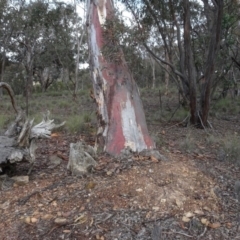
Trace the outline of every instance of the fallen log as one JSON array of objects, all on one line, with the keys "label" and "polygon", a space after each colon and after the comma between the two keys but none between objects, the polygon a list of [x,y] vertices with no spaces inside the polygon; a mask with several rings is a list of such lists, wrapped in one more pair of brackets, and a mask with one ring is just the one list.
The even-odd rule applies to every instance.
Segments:
[{"label": "fallen log", "polygon": [[[64,122],[58,125],[54,124],[54,120],[52,120],[45,118],[38,124],[34,126],[33,125],[34,120],[26,119],[21,129],[16,129],[20,126],[16,120],[14,127],[11,124],[11,130],[8,129],[4,136],[0,136],[0,169],[5,166],[10,164],[14,164],[22,161],[26,161],[30,163],[30,168],[28,173],[29,175],[35,162],[36,157],[35,150],[37,149],[36,140],[42,138],[50,138],[52,130],[62,126],[66,123]],[[9,132],[16,132],[19,134],[13,135],[9,135]]]},{"label": "fallen log", "polygon": [[36,156],[35,150],[37,149],[36,140],[42,138],[51,138],[51,131],[62,126],[66,123],[64,121],[60,124],[55,124],[53,120],[50,119],[50,114],[49,110],[43,117],[43,120],[39,123],[37,125],[33,125],[35,119],[29,120],[21,109],[17,107],[14,95],[10,85],[0,82],[0,87],[5,88],[10,96],[13,107],[17,114],[16,118],[12,124],[8,128],[4,135],[0,136],[0,172],[7,165],[15,164],[24,161],[30,162],[30,167],[28,173],[29,175],[35,162]]}]

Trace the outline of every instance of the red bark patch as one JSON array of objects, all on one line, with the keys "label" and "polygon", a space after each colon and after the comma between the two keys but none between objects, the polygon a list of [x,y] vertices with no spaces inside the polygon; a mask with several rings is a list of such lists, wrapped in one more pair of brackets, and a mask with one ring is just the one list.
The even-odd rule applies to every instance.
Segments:
[{"label": "red bark patch", "polygon": [[125,146],[125,138],[123,134],[121,116],[122,106],[120,104],[126,100],[126,92],[119,90],[121,91],[116,91],[116,89],[115,88],[115,93],[112,97],[111,106],[110,112],[111,112],[110,116],[108,134],[106,145],[106,151],[111,154],[117,155],[121,153],[121,150],[123,150]]}]

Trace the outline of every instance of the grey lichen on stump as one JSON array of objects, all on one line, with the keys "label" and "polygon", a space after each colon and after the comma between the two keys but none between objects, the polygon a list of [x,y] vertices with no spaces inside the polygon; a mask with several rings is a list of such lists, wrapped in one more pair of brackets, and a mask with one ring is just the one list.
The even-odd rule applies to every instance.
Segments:
[{"label": "grey lichen on stump", "polygon": [[96,157],[96,153],[95,149],[91,146],[83,142],[78,142],[76,143],[71,143],[70,145],[70,149],[69,160],[67,168],[68,169],[72,172],[73,175],[78,175],[80,176],[88,173],[91,172],[92,168],[98,163],[93,159]]}]

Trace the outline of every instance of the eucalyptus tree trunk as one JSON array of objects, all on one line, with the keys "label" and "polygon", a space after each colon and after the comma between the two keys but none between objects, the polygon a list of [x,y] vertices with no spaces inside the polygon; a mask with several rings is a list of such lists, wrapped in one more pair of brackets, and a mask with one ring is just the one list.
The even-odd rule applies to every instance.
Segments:
[{"label": "eucalyptus tree trunk", "polygon": [[191,43],[191,39],[190,34],[191,30],[190,17],[190,7],[189,0],[185,0],[183,1],[184,15],[184,43],[185,49],[184,47],[185,55],[185,76],[187,77],[189,84],[189,88],[190,116],[190,121],[193,125],[198,123],[197,102],[196,80],[196,73],[194,61],[192,48]]},{"label": "eucalyptus tree trunk", "polygon": [[140,152],[147,149],[152,149],[156,146],[149,135],[147,127],[144,113],[137,86],[129,70],[120,47],[118,41],[114,36],[114,28],[115,24],[113,0],[100,0],[92,1],[88,0],[88,18],[87,22],[89,42],[90,60],[90,65],[93,83],[94,96],[98,109],[98,125],[97,139],[96,144],[106,152],[115,156],[120,155],[123,150],[128,148],[134,152]]},{"label": "eucalyptus tree trunk", "polygon": [[[214,11],[212,17],[212,19],[208,19],[210,18],[210,14],[206,13],[205,14],[207,17],[208,21],[212,23],[211,26],[209,23],[209,30],[210,42],[208,48],[208,53],[206,63],[205,74],[204,72],[205,81],[202,88],[201,95],[201,101],[200,112],[202,124],[207,127],[208,116],[210,108],[210,100],[213,77],[215,64],[216,56],[218,52],[221,38],[221,30],[223,15],[223,8],[224,4],[223,0],[215,0],[214,3]],[[205,12],[208,10],[209,13],[212,8],[210,5],[207,0],[203,0],[204,4]]]}]

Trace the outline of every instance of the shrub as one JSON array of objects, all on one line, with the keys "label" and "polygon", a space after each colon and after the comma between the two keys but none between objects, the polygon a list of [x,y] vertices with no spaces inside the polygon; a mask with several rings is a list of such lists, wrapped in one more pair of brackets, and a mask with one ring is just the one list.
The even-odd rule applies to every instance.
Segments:
[{"label": "shrub", "polygon": [[181,149],[189,153],[193,151],[195,147],[194,141],[194,137],[193,139],[191,131],[189,131],[186,136],[180,144]]},{"label": "shrub", "polygon": [[88,113],[86,112],[81,115],[77,115],[69,116],[66,120],[66,128],[68,132],[73,133],[89,133],[90,131],[90,123],[92,119],[91,115]]},{"label": "shrub", "polygon": [[239,166],[240,164],[240,140],[239,136],[235,135],[228,135],[223,138],[222,139],[220,144],[221,146],[219,152],[219,153],[221,152],[222,153],[221,160],[227,160],[238,164]]}]

